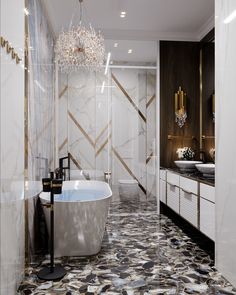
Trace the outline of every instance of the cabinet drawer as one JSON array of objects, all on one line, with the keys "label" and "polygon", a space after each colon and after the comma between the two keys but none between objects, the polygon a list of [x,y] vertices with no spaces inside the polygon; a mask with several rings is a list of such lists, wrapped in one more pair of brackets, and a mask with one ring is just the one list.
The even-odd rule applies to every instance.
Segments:
[{"label": "cabinet drawer", "polygon": [[160,172],[160,179],[164,180],[165,182],[166,180],[166,170],[165,169],[161,169]]},{"label": "cabinet drawer", "polygon": [[177,186],[167,183],[167,205],[177,213],[179,214],[179,188]]},{"label": "cabinet drawer", "polygon": [[170,184],[174,185],[179,186],[179,175],[171,172],[167,171],[167,182]]},{"label": "cabinet drawer", "polygon": [[196,195],[198,194],[198,182],[181,176],[180,179],[180,188],[181,188],[186,191],[192,193]]},{"label": "cabinet drawer", "polygon": [[200,184],[200,196],[214,203],[215,203],[215,187],[201,183]]},{"label": "cabinet drawer", "polygon": [[200,198],[200,231],[210,238],[214,241],[215,239],[215,204],[212,203],[204,199]]},{"label": "cabinet drawer", "polygon": [[160,201],[161,201],[166,204],[166,181],[165,181],[161,179],[160,180]]},{"label": "cabinet drawer", "polygon": [[180,190],[180,215],[189,222],[196,227],[198,227],[198,196],[195,195],[190,193],[187,193],[181,189]]}]

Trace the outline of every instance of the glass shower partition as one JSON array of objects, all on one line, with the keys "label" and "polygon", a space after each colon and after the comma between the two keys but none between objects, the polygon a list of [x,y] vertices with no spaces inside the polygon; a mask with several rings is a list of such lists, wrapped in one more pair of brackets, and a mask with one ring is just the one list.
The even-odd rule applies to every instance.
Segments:
[{"label": "glass shower partition", "polygon": [[140,196],[144,198],[156,195],[156,123],[156,72],[155,68],[121,67],[112,66],[105,76],[104,71],[98,72],[78,72],[67,75],[59,74],[58,105],[58,158],[62,157],[70,153],[71,157],[71,179],[92,179],[109,181],[116,196],[118,194],[119,180],[136,180]]}]

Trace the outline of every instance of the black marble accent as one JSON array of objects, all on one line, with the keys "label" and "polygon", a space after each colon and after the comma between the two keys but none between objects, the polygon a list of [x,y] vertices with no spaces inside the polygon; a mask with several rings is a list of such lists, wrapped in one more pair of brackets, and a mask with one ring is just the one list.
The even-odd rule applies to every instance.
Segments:
[{"label": "black marble accent", "polygon": [[149,200],[145,202],[112,202],[101,251],[97,255],[89,257],[62,257],[55,262],[61,262],[67,271],[67,275],[59,282],[46,282],[38,280],[36,273],[41,267],[49,262],[46,258],[27,267],[24,280],[21,285],[17,294],[54,295],[101,294],[122,294],[133,295],[140,294],[144,295],[153,294],[175,294],[179,295],[190,294],[236,294],[236,290],[221,275],[214,267],[214,263],[210,256],[189,236],[167,216],[157,214],[155,200]]}]

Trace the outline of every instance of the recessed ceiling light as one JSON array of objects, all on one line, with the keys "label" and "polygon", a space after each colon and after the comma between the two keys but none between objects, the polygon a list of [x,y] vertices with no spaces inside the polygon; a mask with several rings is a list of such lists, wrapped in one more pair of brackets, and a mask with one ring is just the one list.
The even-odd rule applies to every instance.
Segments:
[{"label": "recessed ceiling light", "polygon": [[120,13],[120,17],[122,18],[125,18],[126,17],[126,13],[127,12],[123,11]]},{"label": "recessed ceiling light", "polygon": [[113,63],[113,61],[110,61],[111,66]]},{"label": "recessed ceiling light", "polygon": [[118,42],[114,43],[114,47],[118,47],[118,43],[116,43]]},{"label": "recessed ceiling light", "polygon": [[130,55],[132,53],[132,49],[129,49],[128,52]]}]

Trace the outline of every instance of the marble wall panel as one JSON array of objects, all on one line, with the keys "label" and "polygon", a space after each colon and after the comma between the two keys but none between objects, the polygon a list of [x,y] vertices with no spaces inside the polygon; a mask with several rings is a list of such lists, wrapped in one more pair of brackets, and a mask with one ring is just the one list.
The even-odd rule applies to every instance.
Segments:
[{"label": "marble wall panel", "polygon": [[216,48],[216,123],[216,263],[217,267],[227,279],[236,286],[236,257],[235,253],[236,245],[236,233],[235,229],[236,219],[235,209],[236,205],[236,200],[235,196],[236,188],[236,162],[235,158],[236,142],[234,129],[236,124],[235,110],[236,106],[235,94],[236,90],[235,78],[236,60],[236,41],[235,37],[236,33],[236,1],[232,0],[216,0],[216,36],[215,40]]},{"label": "marble wall panel", "polygon": [[29,14],[27,23],[28,27],[28,78],[26,108],[27,108],[26,125],[27,137],[26,135],[25,150],[27,151],[25,164],[26,190],[25,198],[27,199],[27,221],[28,225],[27,242],[27,246],[28,258],[33,260],[35,252],[34,242],[35,234],[34,230],[35,198],[42,189],[41,179],[48,176],[49,171],[53,171],[56,164],[54,163],[55,155],[55,139],[54,135],[55,121],[54,111],[55,113],[54,86],[54,50],[53,46],[54,42],[43,7],[41,1],[33,0],[28,0],[28,6]]},{"label": "marble wall panel", "polygon": [[82,73],[71,74],[69,75],[68,82],[69,101],[68,102],[68,115],[69,125],[68,129],[69,151],[83,169],[87,169],[91,170],[95,169],[95,150],[96,128],[95,124],[96,122],[95,112],[96,108],[95,102],[96,96],[96,80],[95,73],[85,72],[87,73],[81,72]]},{"label": "marble wall panel", "polygon": [[147,93],[146,108],[147,120],[146,149],[146,158],[147,180],[147,194],[154,196],[156,195],[156,172],[155,174],[156,168],[156,145],[157,147],[156,138],[156,130],[157,126],[156,113],[156,73],[152,70],[147,70]]},{"label": "marble wall panel", "polygon": [[14,47],[22,62],[18,64],[12,59],[10,54],[7,54],[5,48],[0,47],[0,80],[1,84],[0,93],[0,295],[15,295],[18,286],[24,275],[25,226],[24,211],[24,56],[23,52],[24,44],[24,16],[23,11],[25,2],[21,0],[17,1],[10,0],[8,1],[0,1],[0,34]]},{"label": "marble wall panel", "polygon": [[[59,93],[62,93],[61,98],[59,94],[59,117],[63,116],[59,120],[59,146],[63,145],[68,138],[68,146],[64,145],[60,155],[66,154],[66,150],[71,153],[77,164],[72,166],[72,169],[78,169],[78,163],[80,168],[87,170],[95,170],[102,174],[106,171],[112,171],[112,181],[113,189],[117,188],[119,179],[136,179],[140,185],[140,193],[146,197],[146,188],[155,195],[155,134],[156,130],[155,121],[155,72],[149,72],[143,69],[112,69],[106,77],[103,73],[87,73],[83,72],[70,75],[66,78],[61,75],[59,84]],[[65,121],[66,116],[67,109],[67,125]],[[148,177],[147,172],[152,174]]]},{"label": "marble wall panel", "polygon": [[28,165],[27,169],[28,173],[27,177],[29,181],[40,181],[42,177],[44,177],[48,175],[49,170],[54,168],[53,155],[54,157],[54,61],[53,38],[48,25],[43,8],[40,1],[33,0],[29,0],[28,4],[29,14],[29,25],[28,29],[29,37],[28,41],[29,51],[29,72],[28,95],[28,151]]},{"label": "marble wall panel", "polygon": [[59,75],[58,92],[59,96],[58,97],[58,145],[58,154],[59,158],[67,156],[68,152],[68,92],[69,94],[68,87],[68,76],[66,75],[61,74]]}]

